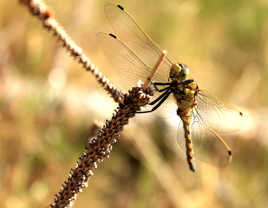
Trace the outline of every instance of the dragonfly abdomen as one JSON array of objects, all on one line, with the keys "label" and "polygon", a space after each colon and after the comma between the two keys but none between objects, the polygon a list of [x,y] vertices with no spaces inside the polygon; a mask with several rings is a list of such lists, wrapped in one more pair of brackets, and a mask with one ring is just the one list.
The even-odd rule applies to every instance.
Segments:
[{"label": "dragonfly abdomen", "polygon": [[181,119],[183,123],[184,133],[185,140],[186,152],[187,161],[190,169],[191,170],[194,172],[195,172],[195,169],[193,161],[194,152],[192,146],[192,142],[190,130],[190,121],[191,117],[189,116],[181,116]]}]

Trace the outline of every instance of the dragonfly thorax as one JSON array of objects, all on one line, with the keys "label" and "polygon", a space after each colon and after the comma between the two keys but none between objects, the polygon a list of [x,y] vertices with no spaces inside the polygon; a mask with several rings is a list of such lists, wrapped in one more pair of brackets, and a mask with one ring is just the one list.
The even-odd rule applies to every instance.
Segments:
[{"label": "dragonfly thorax", "polygon": [[185,116],[190,116],[193,108],[196,104],[196,97],[199,91],[197,83],[193,80],[192,79],[188,79],[181,82],[179,82],[173,81],[174,84],[173,93],[174,96],[178,107],[178,111],[177,112],[180,117]]},{"label": "dragonfly thorax", "polygon": [[177,63],[172,65],[170,70],[169,77],[172,81],[176,81],[179,82],[183,81],[187,79],[189,74],[189,69],[186,65],[179,63]]}]

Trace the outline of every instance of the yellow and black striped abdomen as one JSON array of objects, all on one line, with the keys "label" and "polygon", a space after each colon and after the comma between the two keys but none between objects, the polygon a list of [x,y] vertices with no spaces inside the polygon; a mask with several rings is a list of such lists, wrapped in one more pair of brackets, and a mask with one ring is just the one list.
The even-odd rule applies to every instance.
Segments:
[{"label": "yellow and black striped abdomen", "polygon": [[181,116],[181,119],[183,123],[184,133],[185,142],[186,150],[186,154],[187,160],[190,170],[193,170],[191,171],[195,172],[195,169],[193,161],[194,152],[192,146],[192,142],[190,130],[190,124],[191,116]]}]

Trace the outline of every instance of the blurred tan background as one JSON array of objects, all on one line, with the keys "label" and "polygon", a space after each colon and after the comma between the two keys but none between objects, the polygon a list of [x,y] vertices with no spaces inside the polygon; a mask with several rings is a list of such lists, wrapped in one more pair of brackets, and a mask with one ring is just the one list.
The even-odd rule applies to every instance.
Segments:
[{"label": "blurred tan background", "polygon": [[[220,169],[209,164],[200,162],[198,172],[194,174],[189,171],[183,155],[178,152],[176,141],[176,129],[169,126],[168,119],[162,119],[161,111],[132,119],[121,135],[120,143],[114,146],[110,159],[103,162],[89,181],[88,188],[79,195],[74,207],[176,207],[255,208],[268,207],[268,131],[267,100],[268,34],[268,2],[264,0],[234,0],[217,1],[213,0],[183,1],[172,0],[166,1],[157,0],[137,1],[118,1],[132,14],[148,34],[172,56],[190,66],[192,76],[198,81],[200,87],[206,89],[223,101],[236,106],[245,113],[245,122],[239,126],[240,130],[235,136],[231,136],[234,155],[233,161],[226,169]],[[103,122],[111,117],[116,105],[98,85],[90,73],[85,72],[61,47],[54,37],[43,28],[38,20],[32,17],[26,9],[15,1],[0,1],[0,182],[0,207],[46,207],[50,203],[79,156],[90,133],[93,121]],[[96,1],[92,0],[58,1],[47,0],[46,2],[69,34],[84,50],[96,66],[116,84],[123,79],[108,63],[96,41],[96,33],[102,31],[110,32],[110,28],[104,14],[103,8],[106,3],[115,1]]]}]

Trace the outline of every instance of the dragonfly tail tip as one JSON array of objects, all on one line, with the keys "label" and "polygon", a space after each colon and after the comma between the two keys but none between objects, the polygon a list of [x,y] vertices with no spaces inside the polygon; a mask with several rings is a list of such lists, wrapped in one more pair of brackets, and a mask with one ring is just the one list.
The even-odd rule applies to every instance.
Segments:
[{"label": "dragonfly tail tip", "polygon": [[195,172],[195,169],[193,165],[190,165],[189,167],[192,172]]}]

